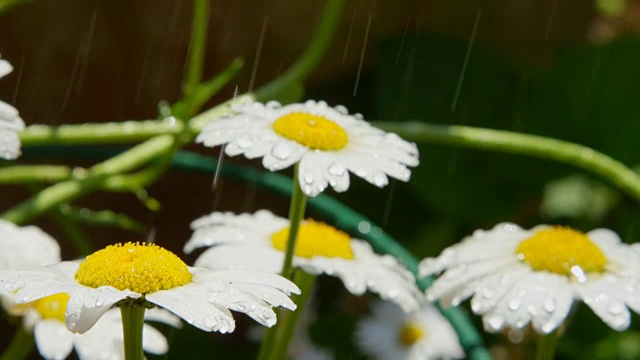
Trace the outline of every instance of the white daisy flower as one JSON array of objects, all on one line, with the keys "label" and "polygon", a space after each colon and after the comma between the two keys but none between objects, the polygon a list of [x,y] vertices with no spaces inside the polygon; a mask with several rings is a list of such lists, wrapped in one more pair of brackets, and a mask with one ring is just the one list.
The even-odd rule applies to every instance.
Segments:
[{"label": "white daisy flower", "polygon": [[278,171],[299,162],[298,177],[301,189],[308,197],[314,197],[330,185],[338,192],[346,191],[349,186],[349,171],[379,187],[387,185],[389,176],[408,182],[411,173],[407,166],[417,166],[419,162],[417,146],[402,139],[394,133],[387,133],[371,126],[358,115],[350,116],[344,106],[329,107],[325,101],[314,102],[310,100],[302,104],[281,105],[275,101],[264,104],[254,102],[244,103],[232,108],[233,114],[224,118],[213,121],[204,128],[196,141],[210,147],[226,144],[225,153],[230,156],[243,154],[250,159],[262,157],[263,166],[271,171]]},{"label": "white daisy flower", "polygon": [[[35,266],[52,264],[61,261],[59,244],[50,236],[37,227],[33,226],[19,227],[8,221],[0,219],[0,254],[0,270],[18,266],[22,266],[31,265]],[[0,65],[0,73],[2,68]]]},{"label": "white daisy flower", "polygon": [[[340,278],[349,292],[356,295],[362,295],[367,289],[378,294],[383,298],[396,302],[406,311],[417,309],[422,295],[416,286],[414,276],[393,257],[374,253],[370,245],[363,240],[353,239],[347,234],[321,222],[309,220],[301,222],[292,265],[312,274],[326,274]],[[183,249],[187,254],[199,247],[216,245],[203,253],[196,261],[196,265],[216,269],[252,269],[278,273],[282,270],[290,220],[278,217],[266,210],[261,210],[253,214],[236,214],[215,212],[194,221],[191,225],[194,233]]]},{"label": "white daisy flower", "polygon": [[458,359],[464,357],[464,352],[461,347],[455,330],[433,305],[424,301],[419,310],[409,314],[404,313],[398,306],[390,302],[376,301],[372,307],[372,314],[357,323],[355,336],[358,344],[363,352],[373,358],[381,360],[411,360],[434,359]]},{"label": "white daisy flower", "polygon": [[[16,159],[20,154],[20,140],[17,133],[24,130],[25,125],[18,112],[14,107],[4,102],[0,101],[0,158],[9,159]],[[13,69],[10,63],[4,59],[0,59],[0,78],[10,73]]]},{"label": "white daisy flower", "polygon": [[[80,360],[103,359],[115,360],[124,359],[124,343],[121,312],[116,308],[108,309],[91,329],[83,334],[75,334],[68,330],[65,323],[65,310],[69,299],[69,295],[62,293],[45,297],[29,303],[20,305],[16,304],[9,308],[12,315],[22,316],[24,327],[34,335],[37,348],[41,356],[46,359],[66,359],[75,347]],[[143,331],[143,347],[145,351],[152,354],[160,355],[168,352],[168,344],[166,338],[156,329],[148,324],[144,324]],[[165,323],[175,327],[181,327],[181,323],[179,318],[165,310],[155,308],[147,311],[144,319]]]},{"label": "white daisy flower", "polygon": [[204,331],[232,332],[236,325],[229,310],[244,312],[262,325],[272,326],[277,322],[272,306],[279,306],[293,310],[296,306],[287,296],[300,290],[290,281],[274,274],[254,271],[223,271],[215,272],[207,269],[187,267],[176,255],[154,244],[139,244],[127,243],[110,246],[94,253],[81,262],[63,262],[43,267],[20,267],[0,271],[0,293],[16,292],[14,298],[17,303],[27,303],[53,294],[64,293],[70,295],[65,314],[66,326],[73,332],[84,333],[94,326],[98,319],[115,304],[123,301],[148,302],[168,310]]},{"label": "white daisy flower", "polygon": [[478,230],[458,244],[448,248],[438,257],[423,260],[420,265],[420,276],[443,273],[426,292],[429,300],[440,299],[444,306],[455,305],[472,295],[471,306],[474,313],[482,315],[485,329],[490,332],[496,332],[506,328],[522,328],[531,322],[536,332],[544,334],[552,332],[565,320],[574,300],[582,300],[611,328],[621,331],[629,327],[630,315],[627,306],[636,312],[640,312],[640,295],[638,279],[640,275],[640,244],[622,244],[617,234],[607,229],[596,229],[586,234],[564,227],[539,226],[527,231],[513,224],[503,223],[488,231]]}]

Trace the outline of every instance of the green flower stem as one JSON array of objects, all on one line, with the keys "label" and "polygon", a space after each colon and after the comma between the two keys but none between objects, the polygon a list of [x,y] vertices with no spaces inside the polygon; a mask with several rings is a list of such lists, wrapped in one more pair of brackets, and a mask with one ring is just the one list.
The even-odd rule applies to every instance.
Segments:
[{"label": "green flower stem", "polygon": [[640,201],[640,177],[633,171],[620,162],[604,154],[585,146],[560,140],[533,135],[522,134],[513,132],[463,126],[453,126],[435,125],[418,122],[373,122],[374,125],[385,130],[395,132],[404,138],[423,144],[440,144],[519,154],[553,160],[575,166],[599,175],[605,180],[615,185],[638,201]]},{"label": "green flower stem", "polygon": [[301,82],[315,69],[322,60],[325,53],[330,44],[337,27],[342,11],[344,0],[327,0],[323,12],[319,25],[315,34],[309,43],[305,51],[289,69],[281,76],[275,80],[267,84],[256,91],[257,98],[262,101],[280,97],[282,90],[289,90],[291,86]]},{"label": "green flower stem", "polygon": [[125,360],[144,360],[143,343],[143,337],[144,315],[145,309],[144,307],[131,304],[125,304],[120,307],[122,316],[122,320],[124,340]]},{"label": "green flower stem", "polygon": [[186,99],[190,98],[193,94],[197,85],[202,81],[202,77],[206,52],[207,38],[207,31],[209,22],[210,10],[210,0],[194,0],[193,3],[191,41],[190,43],[186,81],[184,85],[184,94]]},{"label": "green flower stem", "polygon": [[286,359],[287,352],[289,344],[295,332],[298,321],[303,312],[316,280],[317,276],[305,272],[296,268],[294,277],[296,285],[301,289],[301,295],[292,297],[297,305],[297,309],[293,312],[280,311],[278,323],[279,333],[270,358],[272,360]]},{"label": "green flower stem", "polygon": [[174,137],[169,135],[163,135],[151,139],[127,151],[94,166],[88,170],[86,178],[69,180],[55,184],[43,190],[33,197],[24,201],[1,215],[4,219],[18,224],[22,224],[51,209],[59,204],[67,202],[99,187],[109,175],[117,174],[132,170],[154,159],[172,148],[174,141]]},{"label": "green flower stem", "polygon": [[300,224],[304,217],[306,206],[306,195],[303,193],[298,180],[299,163],[296,163],[294,170],[293,190],[289,210],[289,220],[290,224],[284,260],[281,275],[286,278],[290,278],[292,274],[292,262],[296,244]]},{"label": "green flower stem", "polygon": [[540,335],[536,349],[535,360],[553,360],[555,355],[556,347],[558,340],[558,330],[546,335]]},{"label": "green flower stem", "polygon": [[[289,218],[290,224],[281,275],[286,278],[290,278],[292,274],[292,262],[300,223],[304,217],[306,206],[306,197],[302,191],[298,181],[298,163],[295,164],[294,171],[294,180],[292,186],[292,193],[289,210]],[[267,330],[259,351],[258,359],[261,360],[271,359],[274,342],[279,341],[276,338],[279,326],[277,325]]]},{"label": "green flower stem", "polygon": [[70,125],[62,125],[55,127],[44,125],[32,125],[27,127],[23,132],[19,133],[23,146],[36,145],[47,145],[62,144],[66,145],[77,144],[102,144],[129,143],[143,141],[156,136],[166,134],[176,134],[180,133],[184,130],[184,126],[180,122],[157,120],[128,120],[128,121],[113,123],[93,123]]},{"label": "green flower stem", "polygon": [[0,168],[0,184],[23,184],[29,182],[45,182],[49,183],[67,180],[71,177],[72,171],[69,167],[52,165],[17,165]]},{"label": "green flower stem", "polygon": [[0,360],[21,360],[27,358],[34,348],[35,343],[33,335],[30,334],[25,331],[22,326],[18,326],[9,346],[5,349],[3,353],[0,357]]}]

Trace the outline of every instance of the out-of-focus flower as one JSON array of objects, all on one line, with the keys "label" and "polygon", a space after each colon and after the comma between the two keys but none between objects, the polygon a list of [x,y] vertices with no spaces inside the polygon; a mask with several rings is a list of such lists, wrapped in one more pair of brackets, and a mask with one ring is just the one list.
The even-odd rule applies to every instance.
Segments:
[{"label": "out-of-focus flower", "polygon": [[[105,312],[91,329],[83,334],[75,334],[68,330],[65,323],[65,312],[69,295],[62,293],[45,297],[35,301],[24,304],[14,304],[10,307],[5,303],[5,307],[11,315],[22,316],[24,328],[34,334],[36,345],[41,356],[46,359],[64,359],[68,357],[74,348],[81,360],[105,359],[118,360],[124,359],[124,344],[121,313],[119,309],[113,308]],[[144,324],[143,331],[143,347],[146,352],[158,355],[168,352],[168,344],[166,338],[156,329],[148,324]],[[166,310],[156,308],[146,311],[144,319],[165,323],[175,327],[181,327],[180,319]]]},{"label": "out-of-focus flower", "polygon": [[[21,154],[20,147],[21,143],[17,133],[24,130],[25,125],[18,112],[14,107],[4,102],[0,101],[0,158],[9,159],[15,159]],[[13,68],[9,62],[3,59],[0,59],[0,79],[13,71]]]},{"label": "out-of-focus flower", "polygon": [[[378,294],[383,298],[398,303],[406,312],[417,309],[422,296],[416,285],[414,276],[393,257],[374,253],[370,245],[363,240],[353,239],[347,234],[326,224],[306,219],[300,225],[292,266],[298,267],[310,274],[325,274],[340,278],[349,292],[356,295],[362,295],[367,289]],[[251,269],[279,273],[282,268],[289,228],[289,220],[278,217],[266,210],[261,210],[253,214],[237,214],[216,212],[198,219],[191,224],[194,232],[184,249],[188,254],[197,247],[210,246],[196,261],[196,265],[218,270],[225,269]]]},{"label": "out-of-focus flower", "polygon": [[366,354],[376,359],[383,360],[411,360],[434,359],[456,359],[463,358],[464,354],[455,331],[449,323],[434,306],[426,302],[423,303],[419,310],[409,314],[404,313],[398,306],[390,302],[378,301],[372,306],[372,314],[360,321],[357,325],[355,336],[360,349]]},{"label": "out-of-focus flower", "polygon": [[381,188],[388,183],[387,175],[408,182],[411,173],[407,166],[415,166],[419,163],[417,146],[402,139],[394,133],[388,133],[371,126],[358,115],[350,116],[344,106],[329,107],[324,101],[310,101],[282,106],[276,102],[263,103],[251,102],[232,107],[233,115],[210,122],[195,140],[209,147],[226,144],[224,151],[229,156],[243,154],[250,159],[262,157],[263,166],[271,171],[277,171],[299,163],[298,178],[301,189],[307,196],[314,197],[330,185],[338,192],[346,191],[349,186],[349,171]]},{"label": "out-of-focus flower", "polygon": [[98,319],[115,304],[121,301],[146,301],[168,310],[204,331],[232,332],[236,326],[230,310],[244,312],[262,325],[271,326],[277,322],[271,306],[279,306],[295,310],[295,305],[287,295],[291,293],[299,293],[299,289],[290,281],[274,274],[254,271],[221,271],[217,272],[202,268],[192,268],[187,266],[174,254],[154,244],[139,244],[127,243],[109,246],[88,256],[84,261],[63,262],[47,266],[19,267],[0,271],[0,293],[14,293],[15,303],[27,303],[55,294],[64,293],[70,295],[65,314],[66,327],[74,332],[84,333],[94,326]]},{"label": "out-of-focus flower", "polygon": [[420,265],[420,276],[443,273],[426,292],[429,300],[440,299],[443,306],[456,305],[472,295],[471,306],[474,313],[483,315],[484,328],[492,333],[506,328],[521,328],[530,323],[537,332],[544,334],[554,331],[565,319],[575,300],[582,300],[610,327],[619,331],[626,329],[630,323],[630,313],[628,307],[636,312],[640,312],[640,244],[622,244],[617,234],[607,229],[597,229],[585,234],[565,227],[553,227],[542,225],[526,231],[514,224],[503,223],[488,231],[478,230],[458,244],[445,249],[439,257],[424,259]]}]

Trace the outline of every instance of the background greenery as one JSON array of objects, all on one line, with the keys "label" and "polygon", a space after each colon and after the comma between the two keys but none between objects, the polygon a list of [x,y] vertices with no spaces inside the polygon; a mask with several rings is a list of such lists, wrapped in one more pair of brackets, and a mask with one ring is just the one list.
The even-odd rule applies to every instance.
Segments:
[{"label": "background greenery", "polygon": [[[640,102],[638,98],[640,46],[640,2],[630,0],[506,1],[354,1],[346,1],[332,46],[306,84],[306,97],[345,105],[353,112],[362,112],[366,119],[392,121],[415,120],[435,124],[456,124],[517,131],[577,142],[603,152],[632,167],[640,162],[636,139],[640,138]],[[0,51],[17,69],[1,81],[0,98],[18,108],[26,123],[58,124],[159,118],[158,104],[162,99],[172,103],[180,98],[190,34],[191,1],[25,1],[7,9],[0,15]],[[377,189],[354,177],[349,192],[333,195],[381,225],[419,258],[436,255],[477,228],[492,228],[497,222],[512,221],[526,228],[541,223],[566,224],[585,231],[602,226],[618,231],[626,242],[636,242],[640,236],[638,203],[597,178],[575,168],[535,158],[432,145],[421,147],[421,162],[408,184],[394,182],[385,189]],[[221,71],[238,55],[247,60],[243,70],[205,108],[262,85],[281,74],[300,54],[313,34],[325,1],[212,1],[204,71],[206,79]],[[87,226],[79,218],[81,232],[96,246],[154,236],[156,241],[178,252],[189,235],[189,221],[212,210],[249,211],[267,207],[285,216],[287,199],[225,178],[212,192],[212,176],[173,171],[142,193],[95,193],[74,202],[73,206],[123,213],[136,220],[137,233],[111,227]],[[557,356],[564,358],[640,358],[640,324],[635,314],[631,331],[615,334],[582,305],[573,313]],[[344,291],[335,280],[322,278],[316,306],[320,315],[310,330],[313,339],[345,359],[361,358],[350,337],[354,321],[367,311],[367,298],[355,298]],[[166,329],[173,343],[167,358],[197,359],[212,352],[218,358],[251,358],[258,346],[246,346],[247,318],[237,317],[241,325],[234,336],[203,333],[188,327],[178,333]],[[486,337],[495,358],[527,358],[535,335],[525,329],[524,334],[504,333]],[[7,210],[39,187],[4,187],[0,195],[0,208]],[[66,259],[77,256],[66,235],[51,218],[43,217],[36,222],[62,242]],[[26,148],[24,161],[65,163],[62,153],[48,157]],[[218,152],[191,145],[188,149],[217,157]],[[12,328],[2,324],[0,343],[7,341]],[[255,162],[233,157],[224,161],[259,166]],[[89,166],[96,160],[73,160],[74,165]]]}]

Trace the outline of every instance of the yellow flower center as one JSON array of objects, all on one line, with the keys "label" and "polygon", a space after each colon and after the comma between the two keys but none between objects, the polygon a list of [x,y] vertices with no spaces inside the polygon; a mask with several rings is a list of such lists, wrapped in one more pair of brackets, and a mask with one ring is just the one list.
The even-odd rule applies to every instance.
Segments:
[{"label": "yellow flower center", "polygon": [[412,345],[423,337],[424,333],[423,329],[416,325],[411,323],[406,323],[402,328],[399,335],[399,340],[400,344],[408,347]]},{"label": "yellow flower center", "polygon": [[608,261],[602,252],[585,234],[569,228],[561,227],[555,227],[548,229],[540,230],[530,238],[521,242],[517,249],[517,255],[519,259],[526,262],[535,270],[540,271],[544,270],[555,273],[568,276],[572,274],[577,275],[592,272],[603,272]]},{"label": "yellow flower center", "polygon": [[109,246],[90,255],[81,264],[74,278],[81,284],[95,288],[103,286],[111,286],[120,290],[127,289],[142,294],[146,294],[161,290],[169,289],[184,285],[191,281],[192,275],[184,262],[171,252],[154,244],[128,243]]},{"label": "yellow flower center", "polygon": [[[326,224],[310,219],[301,223],[299,228],[298,237],[296,242],[295,255],[302,257],[311,258],[315,256],[336,257],[347,259],[353,259],[353,253],[350,244],[350,237],[349,235]],[[282,251],[285,251],[289,232],[289,226],[271,235],[272,246]]]},{"label": "yellow flower center", "polygon": [[24,306],[30,307],[38,311],[43,319],[55,319],[64,322],[65,320],[65,313],[67,305],[69,299],[69,295],[65,293],[61,293],[59,294],[51,295],[26,304]]},{"label": "yellow flower center", "polygon": [[323,117],[313,115],[306,113],[291,113],[281,117],[274,122],[273,127],[276,132],[284,137],[295,141],[312,149],[325,150],[338,150],[344,147],[348,142],[348,135],[344,129],[334,122]]}]

